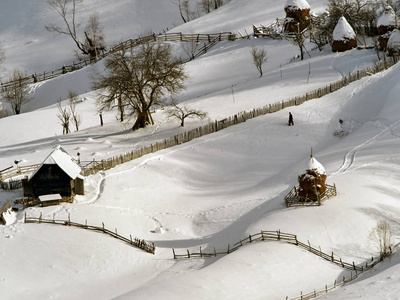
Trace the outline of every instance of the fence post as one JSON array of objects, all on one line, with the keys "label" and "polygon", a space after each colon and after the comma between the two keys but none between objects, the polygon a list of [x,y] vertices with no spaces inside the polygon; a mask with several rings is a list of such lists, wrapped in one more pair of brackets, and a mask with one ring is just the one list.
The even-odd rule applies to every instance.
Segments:
[{"label": "fence post", "polygon": [[173,254],[174,259],[176,259],[176,257],[175,253],[174,248],[172,248]]},{"label": "fence post", "polygon": [[68,213],[68,224],[70,227],[70,213]]},{"label": "fence post", "polygon": [[200,256],[202,259],[202,250],[200,245]]},{"label": "fence post", "polygon": [[188,249],[187,248],[187,253],[189,259],[190,257],[190,253]]},{"label": "fence post", "polygon": [[249,242],[252,243],[252,237],[253,236],[249,235]]},{"label": "fence post", "polygon": [[42,216],[42,212],[40,212],[39,221],[40,224],[41,222]]},{"label": "fence post", "polygon": [[227,252],[229,255],[230,251],[230,244],[228,244],[228,248]]},{"label": "fence post", "polygon": [[104,222],[102,222],[102,229],[104,233],[105,231]]},{"label": "fence post", "polygon": [[217,256],[216,252],[216,248],[214,246],[214,256],[216,257]]},{"label": "fence post", "polygon": [[117,236],[118,235],[117,230],[117,228],[115,228],[115,232]]}]

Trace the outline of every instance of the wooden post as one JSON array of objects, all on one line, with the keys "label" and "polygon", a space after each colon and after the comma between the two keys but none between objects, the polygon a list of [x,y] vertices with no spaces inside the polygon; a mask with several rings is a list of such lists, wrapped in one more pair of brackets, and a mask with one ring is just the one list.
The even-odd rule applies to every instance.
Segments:
[{"label": "wooden post", "polygon": [[68,225],[70,225],[70,213],[68,213]]},{"label": "wooden post", "polygon": [[332,251],[331,261],[334,262],[334,253]]},{"label": "wooden post", "polygon": [[249,235],[249,242],[252,243],[252,237],[253,236]]},{"label": "wooden post", "polygon": [[130,243],[132,244],[133,243],[132,240],[132,235],[130,233]]},{"label": "wooden post", "polygon": [[104,222],[102,222],[102,229],[104,233],[105,231]]},{"label": "wooden post", "polygon": [[187,248],[187,253],[189,259],[190,257],[190,253],[188,249]]},{"label": "wooden post", "polygon": [[202,250],[200,245],[200,256],[202,259]]},{"label": "wooden post", "polygon": [[41,222],[42,216],[42,212],[40,212],[39,221],[40,224]]},{"label": "wooden post", "polygon": [[230,251],[230,244],[228,244],[228,248],[227,252],[229,255]]},{"label": "wooden post", "polygon": [[216,248],[214,246],[214,256],[216,257],[217,256],[216,252]]},{"label": "wooden post", "polygon": [[26,211],[24,214],[24,223],[26,223]]},{"label": "wooden post", "polygon": [[311,245],[308,239],[309,249],[310,252],[311,250]]},{"label": "wooden post", "polygon": [[354,261],[353,262],[353,267],[355,271],[356,269],[356,267]]},{"label": "wooden post", "polygon": [[117,228],[115,228],[115,232],[117,236],[118,235],[117,230]]},{"label": "wooden post", "polygon": [[53,223],[55,223],[55,213],[53,213]]},{"label": "wooden post", "polygon": [[176,259],[176,257],[175,253],[174,248],[172,248],[173,254],[174,259]]}]

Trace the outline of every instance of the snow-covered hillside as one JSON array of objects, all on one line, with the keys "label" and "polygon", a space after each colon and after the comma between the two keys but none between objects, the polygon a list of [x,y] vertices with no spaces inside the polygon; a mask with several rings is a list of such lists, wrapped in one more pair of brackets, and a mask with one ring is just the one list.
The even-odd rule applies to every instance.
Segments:
[{"label": "snow-covered hillside", "polygon": [[[201,246],[204,252],[223,251],[245,237],[263,230],[279,230],[297,235],[300,240],[361,266],[379,254],[367,236],[380,220],[387,220],[391,225],[398,245],[400,209],[398,184],[400,163],[399,146],[399,65],[360,80],[332,94],[249,121],[187,143],[151,154],[85,178],[85,196],[77,196],[74,203],[48,207],[32,207],[19,212],[16,223],[0,227],[1,266],[0,291],[3,299],[116,299],[285,299],[329,286],[351,273],[295,246],[278,242],[259,242],[245,245],[232,254],[202,259],[173,260],[172,247],[177,253],[198,252]],[[90,87],[91,66],[32,86],[34,99],[23,107],[23,114],[0,119],[0,127],[4,128],[0,145],[0,169],[10,167],[16,159],[23,165],[40,163],[59,144],[73,156],[80,152],[82,160],[99,160],[132,150],[214,120],[219,120],[236,113],[284,100],[324,86],[353,72],[373,65],[377,55],[371,50],[354,50],[343,53],[332,53],[328,47],[320,52],[307,45],[310,55],[303,61],[293,58],[299,54],[297,47],[284,40],[258,39],[253,38],[219,43],[205,55],[185,65],[189,78],[186,89],[178,98],[179,102],[208,112],[209,120],[188,120],[183,129],[176,120],[168,120],[161,109],[154,113],[155,125],[135,132],[130,131],[131,122],[117,123],[114,111],[104,115],[105,125],[100,128],[95,102],[96,94]],[[176,5],[171,1],[103,1],[85,0],[85,14],[98,10],[109,44],[140,35],[144,31],[161,31],[166,28],[185,33],[216,33],[222,31],[251,32],[252,24],[268,24],[283,16],[284,1],[262,0],[235,0],[206,16],[182,25]],[[6,17],[0,19],[0,40],[6,50],[6,69],[21,65],[31,73],[54,69],[73,60],[73,44],[66,37],[56,37],[42,29],[46,22],[58,19],[47,7],[44,0],[32,0],[26,3],[19,0],[0,4],[0,10]],[[321,297],[325,299],[396,299],[399,287],[398,253],[347,285]],[[324,166],[330,183],[336,183],[338,194],[319,207],[286,208],[283,198],[297,182],[297,177],[307,166],[311,148],[314,155]],[[116,229],[124,236],[132,235],[155,243],[157,252],[154,256],[103,234],[65,226],[22,223],[25,211],[30,216],[65,219],[70,215],[73,221]],[[83,118],[80,132],[64,135],[57,116],[57,100],[67,98],[69,89],[77,92],[82,100],[76,107]],[[264,47],[269,54],[261,79],[251,60],[250,50],[254,46]],[[0,190],[0,204],[22,197],[22,190],[9,192]],[[321,11],[327,1],[309,0],[312,10]],[[293,113],[295,126],[287,127],[288,111]],[[348,134],[342,137],[334,136],[334,131],[343,129]]]}]

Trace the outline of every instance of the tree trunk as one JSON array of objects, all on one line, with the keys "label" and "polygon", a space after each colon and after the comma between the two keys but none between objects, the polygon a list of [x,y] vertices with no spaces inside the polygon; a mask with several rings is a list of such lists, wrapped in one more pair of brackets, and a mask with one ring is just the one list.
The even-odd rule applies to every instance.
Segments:
[{"label": "tree trunk", "polygon": [[140,128],[145,128],[147,124],[151,123],[150,122],[149,118],[149,114],[148,111],[143,111],[145,112],[139,112],[136,120],[132,128],[132,130],[136,130]]}]

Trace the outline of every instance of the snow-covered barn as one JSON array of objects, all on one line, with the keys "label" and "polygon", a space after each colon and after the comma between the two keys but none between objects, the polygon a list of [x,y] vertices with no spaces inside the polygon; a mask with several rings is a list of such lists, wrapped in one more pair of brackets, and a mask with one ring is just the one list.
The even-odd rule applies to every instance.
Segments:
[{"label": "snow-covered barn", "polygon": [[310,13],[310,6],[306,0],[287,0],[284,9],[286,13],[285,24],[285,28],[284,26],[286,32],[297,32],[295,33],[301,32],[309,26],[311,22]]},{"label": "snow-covered barn", "polygon": [[31,176],[23,180],[23,185],[24,197],[30,197],[39,198],[39,196],[48,195],[59,195],[63,197],[69,197],[78,194],[84,194],[84,180],[82,175],[80,175],[81,171],[80,167],[68,153],[62,147],[57,147],[44,161]]},{"label": "snow-covered barn", "polygon": [[342,16],[338,21],[338,22],[334,29],[333,34],[332,51],[337,52],[341,52],[345,51],[350,50],[353,48],[357,47],[357,42],[356,35],[353,29],[346,19],[346,18]]}]

